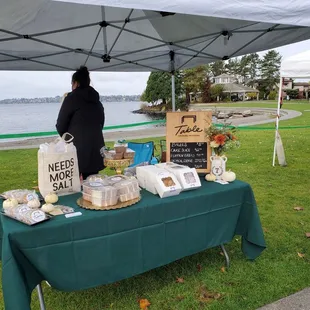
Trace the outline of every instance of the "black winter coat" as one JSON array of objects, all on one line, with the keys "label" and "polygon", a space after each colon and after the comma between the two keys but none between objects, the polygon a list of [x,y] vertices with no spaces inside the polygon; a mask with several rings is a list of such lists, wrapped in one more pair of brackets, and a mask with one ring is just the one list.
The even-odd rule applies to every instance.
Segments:
[{"label": "black winter coat", "polygon": [[98,172],[104,168],[102,156],[100,154],[100,150],[104,145],[104,140],[102,130],[104,125],[105,119],[104,109],[100,101],[98,92],[90,86],[86,88],[77,88],[67,95],[64,100],[58,116],[56,127],[60,136],[67,132],[69,132],[74,138],[73,142],[76,147],[80,173],[85,173]]}]

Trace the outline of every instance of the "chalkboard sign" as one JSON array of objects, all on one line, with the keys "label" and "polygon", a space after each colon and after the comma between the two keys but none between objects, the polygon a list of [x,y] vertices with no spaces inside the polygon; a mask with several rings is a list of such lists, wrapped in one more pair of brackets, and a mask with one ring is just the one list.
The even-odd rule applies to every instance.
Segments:
[{"label": "chalkboard sign", "polygon": [[166,150],[167,154],[167,161],[176,163],[188,166],[192,168],[196,168],[197,172],[202,173],[206,173],[210,172],[211,164],[210,159],[211,153],[211,149],[205,135],[205,129],[209,127],[212,122],[212,111],[191,111],[187,112],[167,112],[166,141],[167,146]]},{"label": "chalkboard sign", "polygon": [[181,165],[185,165],[191,168],[202,169],[208,169],[208,146],[207,142],[191,142],[175,143],[171,142],[170,145],[170,161]]}]

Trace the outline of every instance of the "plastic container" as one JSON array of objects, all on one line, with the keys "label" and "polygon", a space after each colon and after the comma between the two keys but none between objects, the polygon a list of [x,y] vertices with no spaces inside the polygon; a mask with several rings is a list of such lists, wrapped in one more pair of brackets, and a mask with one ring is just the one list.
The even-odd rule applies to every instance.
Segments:
[{"label": "plastic container", "polygon": [[135,199],[139,197],[140,197],[140,190],[139,190],[125,194],[120,195],[120,200],[121,202],[125,202],[130,200]]},{"label": "plastic container", "polygon": [[114,187],[118,190],[118,194],[121,195],[128,194],[132,192],[135,192],[140,190],[138,181],[134,178],[132,179],[130,179],[119,182],[114,185]]},{"label": "plastic container", "polygon": [[105,199],[95,198],[93,196],[91,201],[94,206],[105,207],[116,205],[118,201],[118,196],[114,196],[116,197],[113,197]]},{"label": "plastic container", "polygon": [[91,196],[93,197],[91,198],[107,199],[114,198],[112,197],[117,197],[117,189],[115,187],[111,186],[106,186],[102,189],[98,190],[92,190]]},{"label": "plastic container", "polygon": [[92,194],[92,190],[103,190],[103,188],[109,183],[105,181],[104,182],[102,181],[91,182],[85,181],[82,185],[83,189],[83,193],[90,194],[90,195]]},{"label": "plastic container", "polygon": [[111,176],[106,179],[106,181],[110,184],[108,185],[113,185],[111,186],[115,185],[115,184],[125,180],[128,180],[129,178],[123,175],[114,175],[116,176]]},{"label": "plastic container", "polygon": [[107,176],[99,174],[94,174],[96,175],[91,175],[87,177],[86,181],[91,182],[101,182],[105,184],[107,184],[107,182],[105,182],[105,180],[107,177]]},{"label": "plastic container", "polygon": [[86,194],[88,193],[83,192],[83,199],[90,202],[92,201],[92,197],[91,194]]}]

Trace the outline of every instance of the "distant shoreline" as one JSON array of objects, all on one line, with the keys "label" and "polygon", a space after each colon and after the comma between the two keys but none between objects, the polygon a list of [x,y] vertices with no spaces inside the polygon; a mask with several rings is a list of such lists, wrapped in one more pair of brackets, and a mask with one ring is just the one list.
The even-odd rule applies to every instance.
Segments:
[{"label": "distant shoreline", "polygon": [[[58,96],[54,97],[50,97],[34,98],[16,98],[6,99],[0,100],[0,104],[34,104],[55,103],[61,103],[62,101],[62,97]],[[136,95],[132,95],[128,96],[116,95],[118,96],[100,96],[100,100],[102,103],[117,102],[140,102],[140,96]]]}]

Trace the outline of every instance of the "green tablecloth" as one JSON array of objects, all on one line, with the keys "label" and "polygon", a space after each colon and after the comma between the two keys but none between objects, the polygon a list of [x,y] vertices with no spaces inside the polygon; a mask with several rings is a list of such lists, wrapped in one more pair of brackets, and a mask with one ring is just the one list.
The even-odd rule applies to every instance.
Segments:
[{"label": "green tablecloth", "polygon": [[265,249],[265,241],[254,197],[250,185],[239,180],[227,185],[202,181],[202,187],[196,190],[182,193],[178,196],[162,199],[142,190],[142,200],[136,205],[123,209],[108,211],[95,211],[80,209],[75,202],[81,193],[60,198],[60,204],[71,206],[82,212],[82,216],[67,219],[63,216],[58,216],[47,222],[31,227],[2,216],[3,239],[2,250],[2,275],[3,293],[6,310],[30,310],[30,295],[35,286],[43,280],[47,280],[54,288],[65,291],[85,289],[113,282],[136,275],[206,249],[231,241],[235,235],[242,235],[242,250],[247,258],[254,259]]}]

